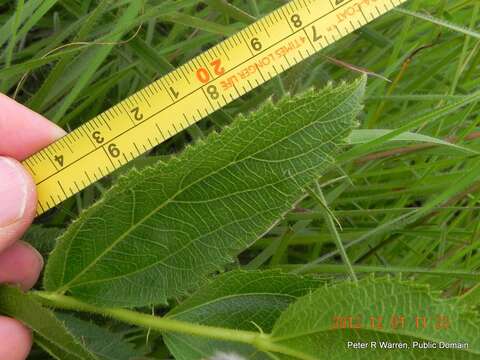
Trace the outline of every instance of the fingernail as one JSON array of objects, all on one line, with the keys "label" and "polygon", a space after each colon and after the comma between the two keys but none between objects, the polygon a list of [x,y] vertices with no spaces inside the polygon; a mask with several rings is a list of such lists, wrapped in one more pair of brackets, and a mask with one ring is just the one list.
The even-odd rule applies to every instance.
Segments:
[{"label": "fingernail", "polygon": [[43,268],[44,264],[44,260],[43,257],[39,251],[33,246],[29,243],[25,241],[20,240],[19,243],[26,247],[27,249],[28,247],[37,258],[39,262],[40,266],[40,268]]},{"label": "fingernail", "polygon": [[0,157],[0,228],[9,226],[22,218],[25,212],[27,201],[27,191],[28,189],[25,174],[19,164],[13,160],[5,157]]},{"label": "fingernail", "polygon": [[56,125],[52,124],[52,135],[54,140],[61,138],[67,134],[62,128]]}]

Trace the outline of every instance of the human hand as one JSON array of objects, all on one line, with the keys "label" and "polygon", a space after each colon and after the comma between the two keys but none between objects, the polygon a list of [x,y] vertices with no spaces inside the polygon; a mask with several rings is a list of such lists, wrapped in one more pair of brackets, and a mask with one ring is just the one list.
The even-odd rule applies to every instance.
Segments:
[{"label": "human hand", "polygon": [[[19,162],[65,134],[63,130],[39,115],[0,93],[0,283],[18,284],[22,289],[27,290],[33,286],[37,280],[43,265],[42,257],[33,247],[19,240],[33,220],[35,213],[37,199],[35,185],[29,174]],[[16,320],[0,315],[0,359],[21,360],[27,358],[31,345],[31,333],[26,327]]]}]

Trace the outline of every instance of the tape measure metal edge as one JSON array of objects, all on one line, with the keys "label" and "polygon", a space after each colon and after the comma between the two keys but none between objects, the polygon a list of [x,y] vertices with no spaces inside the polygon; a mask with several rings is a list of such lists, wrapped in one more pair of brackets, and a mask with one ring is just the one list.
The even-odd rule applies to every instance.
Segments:
[{"label": "tape measure metal edge", "polygon": [[258,86],[408,0],[293,0],[196,57],[92,119],[57,141],[25,160],[23,164],[32,175],[37,186],[38,200],[37,215],[42,214],[133,159]]}]

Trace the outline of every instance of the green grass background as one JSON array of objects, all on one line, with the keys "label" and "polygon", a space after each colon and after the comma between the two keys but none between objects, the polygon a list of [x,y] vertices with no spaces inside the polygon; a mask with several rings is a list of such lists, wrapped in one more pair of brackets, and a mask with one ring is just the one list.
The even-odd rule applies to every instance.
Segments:
[{"label": "green grass background", "polygon": [[[478,156],[449,147],[401,141],[379,141],[350,150],[320,182],[328,205],[341,227],[335,222],[336,229],[324,222],[324,211],[317,198],[309,196],[277,226],[240,256],[232,267],[250,269],[281,268],[299,273],[315,273],[332,281],[342,281],[353,271],[358,278],[368,273],[399,274],[429,284],[446,297],[463,294],[478,283],[480,276],[479,226],[480,160]],[[277,0],[145,0],[141,15],[132,23],[121,22],[121,15],[130,1],[56,0],[0,0],[0,90],[68,129],[74,128],[261,16],[286,2]],[[31,237],[47,251],[56,234],[95,200],[130,166],[142,167],[180,151],[184,146],[228,125],[236,114],[254,109],[270,95],[277,99],[287,92],[295,93],[333,81],[351,80],[359,75],[352,67],[360,67],[388,78],[391,82],[375,77],[370,77],[361,125],[363,129],[402,129],[444,139],[480,152],[479,105],[480,95],[467,106],[453,106],[453,112],[444,110],[479,90],[480,62],[480,3],[476,0],[410,0],[403,8],[409,11],[393,11],[259,88],[157,147],[153,151],[67,201],[57,209],[39,218]],[[127,339],[145,348],[150,356],[168,358],[167,351],[155,335],[146,340],[146,331],[120,328],[115,324],[107,324],[126,332]],[[338,239],[344,244],[351,268],[346,265],[335,246]],[[44,359],[46,355],[36,349],[31,359]],[[71,42],[76,44],[56,49]]]}]

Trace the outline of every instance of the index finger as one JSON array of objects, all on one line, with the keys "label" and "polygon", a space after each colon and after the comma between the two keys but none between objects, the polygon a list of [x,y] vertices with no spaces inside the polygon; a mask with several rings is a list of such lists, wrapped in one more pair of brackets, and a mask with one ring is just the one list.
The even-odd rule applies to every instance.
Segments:
[{"label": "index finger", "polygon": [[20,161],[25,159],[66,134],[64,130],[33,111],[0,93],[0,155],[11,157]]},{"label": "index finger", "polygon": [[0,219],[0,252],[5,249],[19,239],[31,223],[35,215],[37,200],[35,184],[29,173],[19,162],[48,145],[65,134],[63,130],[43,117],[4,95],[0,94]]}]

